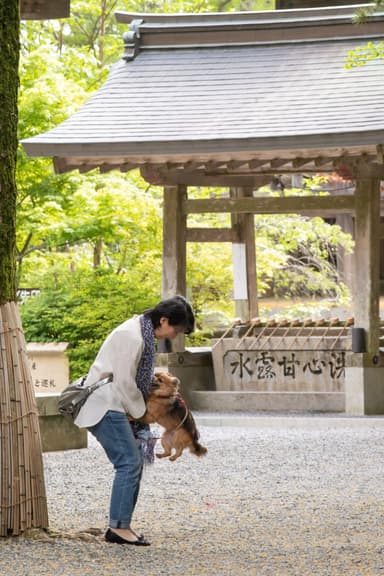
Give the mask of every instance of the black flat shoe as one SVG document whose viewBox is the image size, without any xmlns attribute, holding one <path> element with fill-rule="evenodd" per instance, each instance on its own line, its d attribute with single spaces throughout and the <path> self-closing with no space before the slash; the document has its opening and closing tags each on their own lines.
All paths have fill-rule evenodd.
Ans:
<svg viewBox="0 0 384 576">
<path fill-rule="evenodd" d="M 151 542 L 146 541 L 143 536 L 138 537 L 138 539 L 133 541 L 130 541 L 126 540 L 118 535 L 118 534 L 114 532 L 109 528 L 108 529 L 105 534 L 105 540 L 110 543 L 124 544 L 138 546 L 149 546 Z"/>
</svg>

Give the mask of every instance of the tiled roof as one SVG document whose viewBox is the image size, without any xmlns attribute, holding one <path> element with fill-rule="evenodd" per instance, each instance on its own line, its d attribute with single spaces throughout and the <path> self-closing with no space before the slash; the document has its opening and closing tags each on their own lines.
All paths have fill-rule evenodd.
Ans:
<svg viewBox="0 0 384 576">
<path fill-rule="evenodd" d="M 380 38 L 379 30 L 384 31 L 384 14 L 377 16 L 373 27 L 359 27 L 349 22 L 354 8 L 349 13 L 344 9 L 291 11 L 230 15 L 156 16 L 119 15 L 134 22 L 128 37 L 126 57 L 115 64 L 106 83 L 76 114 L 49 132 L 23 141 L 29 154 L 63 157 L 120 157 L 124 162 L 171 160 L 179 156 L 210 155 L 214 158 L 226 153 L 235 158 L 237 152 L 253 155 L 293 149 L 297 151 L 358 148 L 365 151 L 384 143 L 384 60 L 374 60 L 361 67 L 347 70 L 345 64 L 348 53 L 368 38 Z M 337 28 L 337 37 L 332 35 L 332 26 Z M 319 32 L 319 21 L 323 32 Z"/>
</svg>

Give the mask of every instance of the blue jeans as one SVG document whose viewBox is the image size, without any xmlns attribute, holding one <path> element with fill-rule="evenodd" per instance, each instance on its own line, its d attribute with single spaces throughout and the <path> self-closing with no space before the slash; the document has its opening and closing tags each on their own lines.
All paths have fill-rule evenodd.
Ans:
<svg viewBox="0 0 384 576">
<path fill-rule="evenodd" d="M 108 411 L 100 422 L 88 429 L 96 438 L 104 449 L 108 458 L 114 467 L 115 472 L 110 503 L 110 512 L 109 527 L 114 528 L 129 528 L 138 497 L 143 467 L 142 458 L 138 444 L 134 436 L 129 422 L 125 414 L 117 411 Z"/>
</svg>

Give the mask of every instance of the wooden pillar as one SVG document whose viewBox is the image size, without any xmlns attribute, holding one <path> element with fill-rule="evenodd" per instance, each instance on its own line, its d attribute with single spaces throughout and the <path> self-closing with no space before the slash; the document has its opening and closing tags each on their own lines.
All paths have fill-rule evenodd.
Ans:
<svg viewBox="0 0 384 576">
<path fill-rule="evenodd" d="M 379 310 L 379 267 L 380 263 L 379 244 L 380 212 L 380 181 L 376 179 L 362 179 L 357 181 L 355 196 L 355 271 L 354 294 L 354 304 L 355 326 L 365 329 L 366 345 L 366 352 L 372 356 L 377 355 L 379 346 L 379 329 L 380 325 Z"/>
<path fill-rule="evenodd" d="M 254 215 L 250 213 L 243 214 L 231 214 L 232 225 L 239 242 L 233 245 L 235 300 L 235 315 L 245 321 L 250 319 L 258 315 L 257 279 L 256 272 L 256 254 L 254 224 Z M 253 188 L 232 188 L 230 192 L 232 198 L 252 197 L 253 193 Z M 239 297 L 235 294 L 239 290 Z M 240 276 L 236 278 L 236 273 Z"/>
<path fill-rule="evenodd" d="M 339 247 L 337 253 L 337 265 L 341 280 L 345 283 L 352 293 L 354 289 L 354 257 L 353 253 L 347 253 L 345 249 Z M 350 234 L 353 239 L 354 237 L 354 226 L 352 214 L 338 214 L 336 217 L 336 224 L 340 226 L 343 232 Z"/>
<path fill-rule="evenodd" d="M 186 295 L 186 216 L 184 212 L 183 206 L 187 193 L 187 188 L 183 185 L 164 187 L 163 218 L 163 266 L 162 289 L 162 297 L 165 298 L 171 297 L 177 294 Z M 172 351 L 180 351 L 184 350 L 184 336 L 180 334 L 171 344 Z"/>
<path fill-rule="evenodd" d="M 380 195 L 380 180 L 366 178 L 357 180 L 355 196 L 355 261 L 354 304 L 355 330 L 359 328 L 363 330 L 365 345 L 360 349 L 356 346 L 347 363 L 345 380 L 346 412 L 350 414 L 384 414 L 384 389 L 382 384 L 384 376 L 384 367 L 380 359 L 379 350 L 380 321 L 379 312 L 379 261 Z"/>
</svg>

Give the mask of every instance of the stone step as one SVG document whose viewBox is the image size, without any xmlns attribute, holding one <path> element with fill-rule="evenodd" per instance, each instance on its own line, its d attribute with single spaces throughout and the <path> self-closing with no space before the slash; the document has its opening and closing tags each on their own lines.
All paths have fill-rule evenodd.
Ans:
<svg viewBox="0 0 384 576">
<path fill-rule="evenodd" d="M 345 412 L 345 394 L 341 392 L 266 392 L 244 391 L 191 391 L 191 397 L 190 406 L 192 410 L 216 412 L 226 412 L 241 411 L 250 413 L 263 411 L 272 412 L 276 411 L 283 412 Z"/>
</svg>

